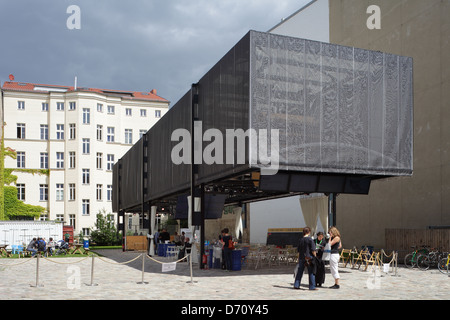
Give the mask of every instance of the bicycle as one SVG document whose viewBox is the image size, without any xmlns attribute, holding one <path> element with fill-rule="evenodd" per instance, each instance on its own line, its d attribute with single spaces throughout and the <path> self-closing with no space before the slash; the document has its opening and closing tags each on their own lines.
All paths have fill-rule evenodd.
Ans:
<svg viewBox="0 0 450 320">
<path fill-rule="evenodd" d="M 417 258 L 417 265 L 420 270 L 425 271 L 429 269 L 430 267 L 434 267 L 438 266 L 439 262 L 444 255 L 444 253 L 436 249 L 432 249 L 428 254 L 420 254 Z"/>
<path fill-rule="evenodd" d="M 449 274 L 450 268 L 449 261 L 450 263 L 450 253 L 447 253 L 447 257 L 442 258 L 439 262 L 438 264 L 438 268 L 441 273 L 445 274 Z"/>
<path fill-rule="evenodd" d="M 423 248 L 419 250 L 417 246 L 410 247 L 414 249 L 414 251 L 405 256 L 404 261 L 405 265 L 409 268 L 415 268 L 413 267 L 417 266 L 417 258 L 418 258 L 420 254 L 426 254 L 430 251 L 426 248 L 428 248 L 428 246 L 420 246 Z"/>
</svg>

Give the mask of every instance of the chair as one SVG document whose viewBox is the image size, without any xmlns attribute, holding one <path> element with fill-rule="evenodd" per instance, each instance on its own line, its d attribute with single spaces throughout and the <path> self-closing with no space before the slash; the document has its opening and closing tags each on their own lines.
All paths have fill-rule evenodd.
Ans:
<svg viewBox="0 0 450 320">
<path fill-rule="evenodd" d="M 350 249 L 344 249 L 341 251 L 340 258 L 340 263 L 342 263 L 345 265 L 342 267 L 346 267 L 348 263 L 349 263 L 352 256 L 352 250 Z"/>
<path fill-rule="evenodd" d="M 246 265 L 247 257 L 249 253 L 249 248 L 250 250 L 249 246 L 244 246 L 243 248 L 242 246 L 241 253 L 241 267 L 244 267 Z"/>
<path fill-rule="evenodd" d="M 297 248 L 295 248 L 291 247 L 293 248 L 288 248 L 288 264 L 291 263 L 295 264 L 295 266 L 298 262 L 299 254 Z"/>
<path fill-rule="evenodd" d="M 365 271 L 366 271 L 368 267 L 371 264 L 373 267 L 376 263 L 378 266 L 379 256 L 381 254 L 374 251 L 370 255 L 366 255 L 364 260 L 365 266 L 364 272 Z"/>
<path fill-rule="evenodd" d="M 358 263 L 358 270 L 364 262 L 365 257 L 369 254 L 369 250 L 367 248 L 363 250 L 361 250 L 358 254 L 357 250 L 355 253 L 357 254 L 356 259 L 353 260 L 352 264 L 352 268 L 354 268 Z"/>
<path fill-rule="evenodd" d="M 166 257 L 167 257 L 171 259 L 175 259 L 179 256 L 178 255 L 177 247 L 173 246 L 168 246 L 166 252 Z"/>
</svg>

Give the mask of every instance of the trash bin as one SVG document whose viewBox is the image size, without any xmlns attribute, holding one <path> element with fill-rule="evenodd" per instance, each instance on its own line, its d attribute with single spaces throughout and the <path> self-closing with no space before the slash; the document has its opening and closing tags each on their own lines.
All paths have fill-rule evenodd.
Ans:
<svg viewBox="0 0 450 320">
<path fill-rule="evenodd" d="M 232 253 L 232 270 L 235 271 L 240 271 L 241 269 L 241 250 L 233 250 Z"/>
<path fill-rule="evenodd" d="M 89 240 L 83 240 L 83 248 L 85 249 L 89 249 Z"/>
</svg>

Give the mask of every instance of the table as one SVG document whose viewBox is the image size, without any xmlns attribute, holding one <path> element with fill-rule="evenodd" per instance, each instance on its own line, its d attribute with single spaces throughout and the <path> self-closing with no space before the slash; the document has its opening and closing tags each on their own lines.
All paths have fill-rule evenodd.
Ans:
<svg viewBox="0 0 450 320">
<path fill-rule="evenodd" d="M 80 254 L 84 254 L 83 253 L 81 250 L 81 249 L 83 246 L 83 244 L 75 244 L 71 247 L 73 248 L 74 247 L 76 248 L 69 254 L 76 254 L 78 251 Z"/>
<path fill-rule="evenodd" d="M 0 245 L 0 256 L 4 257 L 2 256 L 5 254 L 7 258 L 8 256 L 8 252 L 6 250 L 6 245 Z"/>
<path fill-rule="evenodd" d="M 170 247 L 175 247 L 175 244 L 167 244 L 159 243 L 158 246 L 158 256 L 168 257 L 167 256 L 167 248 Z"/>
</svg>

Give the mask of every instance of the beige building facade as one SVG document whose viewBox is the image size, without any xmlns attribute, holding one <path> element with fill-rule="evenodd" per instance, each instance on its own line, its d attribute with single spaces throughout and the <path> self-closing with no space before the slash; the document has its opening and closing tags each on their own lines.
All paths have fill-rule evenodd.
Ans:
<svg viewBox="0 0 450 320">
<path fill-rule="evenodd" d="M 394 228 L 401 229 L 425 229 L 431 226 L 442 227 L 450 225 L 450 130 L 450 0 L 329 0 L 330 18 L 330 42 L 333 43 L 380 51 L 412 57 L 414 61 L 414 175 L 410 178 L 395 178 L 373 182 L 368 196 L 339 195 L 337 202 L 337 226 L 341 230 L 346 246 L 372 245 L 378 248 L 385 248 L 385 230 Z M 366 11 L 372 5 L 376 5 L 380 10 L 380 29 L 369 29 L 367 25 L 368 19 L 376 18 Z"/>
</svg>

